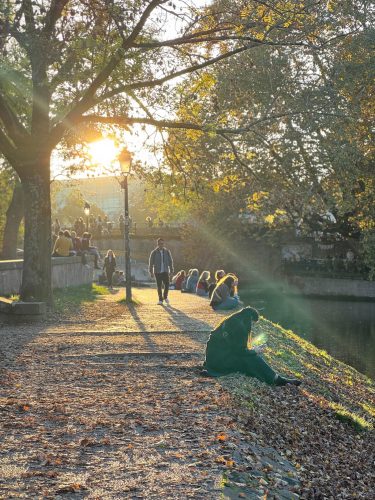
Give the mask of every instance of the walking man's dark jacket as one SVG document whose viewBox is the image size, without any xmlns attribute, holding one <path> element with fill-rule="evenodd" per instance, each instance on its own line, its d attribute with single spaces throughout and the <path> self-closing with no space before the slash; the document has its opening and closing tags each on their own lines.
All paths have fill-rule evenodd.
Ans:
<svg viewBox="0 0 375 500">
<path fill-rule="evenodd" d="M 149 272 L 157 274 L 162 272 L 161 269 L 162 263 L 161 250 L 157 247 L 150 253 L 149 264 Z M 162 250 L 163 254 L 163 258 L 165 267 L 165 272 L 169 273 L 168 272 L 168 268 L 170 273 L 174 273 L 173 261 L 171 253 L 168 249 L 164 248 Z"/>
</svg>

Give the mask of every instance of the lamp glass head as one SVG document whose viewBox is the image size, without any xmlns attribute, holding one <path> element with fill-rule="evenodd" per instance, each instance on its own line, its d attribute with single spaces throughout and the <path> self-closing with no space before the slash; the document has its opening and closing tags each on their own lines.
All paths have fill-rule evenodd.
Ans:
<svg viewBox="0 0 375 500">
<path fill-rule="evenodd" d="M 90 212 L 90 205 L 86 202 L 84 206 L 84 214 L 87 216 L 89 216 Z"/>
<path fill-rule="evenodd" d="M 121 169 L 124 174 L 129 174 L 131 169 L 131 164 L 132 156 L 130 152 L 125 148 L 123 148 L 118 157 Z"/>
</svg>

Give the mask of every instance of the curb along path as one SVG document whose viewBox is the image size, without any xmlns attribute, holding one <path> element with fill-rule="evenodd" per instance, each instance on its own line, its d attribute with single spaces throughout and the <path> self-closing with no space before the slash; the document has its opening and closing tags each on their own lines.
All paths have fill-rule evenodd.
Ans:
<svg viewBox="0 0 375 500">
<path fill-rule="evenodd" d="M 88 304 L 84 315 L 62 323 L 17 327 L 2 327 L 0 331 L 2 388 L 1 394 L 0 447 L 0 498 L 62 497 L 115 498 L 218 498 L 222 495 L 226 498 L 260 498 L 265 492 L 263 475 L 253 470 L 254 456 L 264 467 L 271 462 L 272 467 L 291 477 L 292 467 L 273 450 L 256 448 L 243 437 L 232 409 L 233 401 L 217 380 L 202 378 L 197 367 L 202 363 L 205 344 L 210 330 L 222 317 L 209 308 L 205 299 L 176 292 L 170 293 L 171 307 L 156 306 L 156 290 L 136 289 L 134 295 L 141 305 L 128 307 L 118 304 L 119 294 L 104 296 L 92 316 Z M 286 485 L 296 486 L 297 480 L 286 481 L 277 498 L 296 498 Z M 113 317 L 99 315 L 113 308 Z M 253 471 L 251 485 L 247 471 Z"/>
</svg>

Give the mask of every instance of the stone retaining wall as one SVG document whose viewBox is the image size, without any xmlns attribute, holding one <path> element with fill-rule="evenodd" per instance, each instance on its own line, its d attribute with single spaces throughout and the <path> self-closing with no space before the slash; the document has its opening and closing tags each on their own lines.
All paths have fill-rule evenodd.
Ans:
<svg viewBox="0 0 375 500">
<path fill-rule="evenodd" d="M 341 279 L 317 277 L 295 276 L 288 276 L 288 283 L 292 290 L 296 293 L 308 296 L 316 296 L 338 298 L 354 298 L 370 300 L 375 300 L 375 281 L 371 281 L 355 279 Z"/>
<path fill-rule="evenodd" d="M 83 266 L 81 257 L 62 257 L 52 258 L 52 288 L 62 288 L 70 286 L 75 286 L 92 283 L 93 279 L 93 256 L 88 256 L 87 259 L 88 264 Z M 0 295 L 18 294 L 21 285 L 23 260 L 13 260 L 9 261 L 0 261 Z"/>
</svg>

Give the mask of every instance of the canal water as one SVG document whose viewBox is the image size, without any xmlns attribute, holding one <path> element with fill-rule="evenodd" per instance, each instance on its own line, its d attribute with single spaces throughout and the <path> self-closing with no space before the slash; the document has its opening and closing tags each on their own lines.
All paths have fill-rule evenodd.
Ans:
<svg viewBox="0 0 375 500">
<path fill-rule="evenodd" d="M 318 347 L 325 350 L 334 357 L 352 366 L 360 372 L 375 379 L 375 302 L 342 301 L 325 299 L 306 298 L 276 294 L 266 296 L 254 295 L 241 291 L 241 299 L 246 304 L 257 308 L 263 316 L 272 321 L 308 340 Z"/>
</svg>

